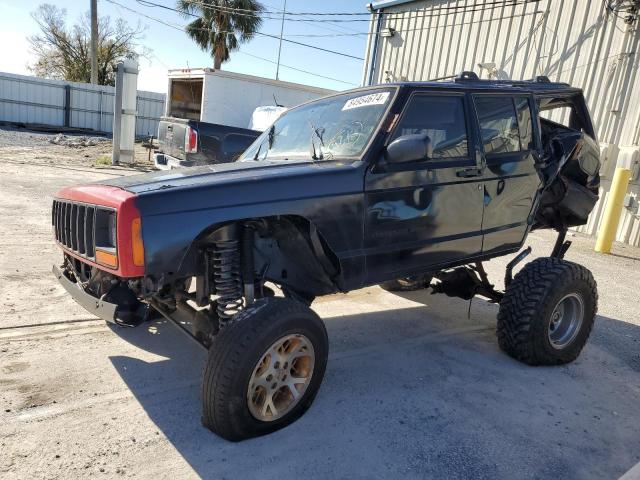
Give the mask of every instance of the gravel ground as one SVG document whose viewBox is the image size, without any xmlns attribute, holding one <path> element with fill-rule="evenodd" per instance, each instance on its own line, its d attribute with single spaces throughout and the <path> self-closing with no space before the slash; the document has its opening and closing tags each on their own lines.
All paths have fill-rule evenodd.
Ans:
<svg viewBox="0 0 640 480">
<path fill-rule="evenodd" d="M 312 306 L 326 321 L 331 347 L 328 371 L 315 404 L 300 421 L 272 435 L 236 444 L 223 441 L 200 426 L 200 376 L 206 353 L 167 322 L 156 322 L 133 329 L 112 328 L 77 306 L 52 277 L 49 268 L 61 258 L 52 241 L 49 222 L 51 197 L 62 186 L 135 173 L 134 169 L 90 168 L 99 148 L 73 149 L 42 142 L 36 138 L 0 147 L 0 224 L 3 233 L 0 263 L 0 477 L 4 479 L 113 477 L 158 478 L 367 478 L 603 479 L 619 477 L 640 462 L 640 320 L 636 303 L 640 278 L 640 250 L 616 244 L 613 255 L 595 255 L 591 238 L 574 234 L 567 258 L 591 268 L 600 288 L 599 315 L 590 341 L 576 363 L 556 368 L 528 368 L 499 351 L 494 334 L 497 306 L 478 299 L 470 303 L 423 291 L 395 296 L 376 287 L 318 299 Z M 549 254 L 554 239 L 550 232 L 535 232 L 528 238 L 536 256 Z M 500 285 L 507 257 L 487 263 L 490 278 Z M 0 139 L 18 134 L 0 129 Z M 66 160 L 49 163 L 41 158 Z"/>
<path fill-rule="evenodd" d="M 56 143 L 55 141 L 56 137 L 64 137 L 69 140 L 78 139 L 87 139 L 92 143 L 99 144 L 106 148 L 110 147 L 111 142 L 111 138 L 104 135 L 88 135 L 80 133 L 61 133 L 53 131 L 40 131 L 30 130 L 12 125 L 0 124 L 0 148 L 23 147 L 36 147 L 49 146 Z M 61 142 L 65 144 L 71 142 Z"/>
<path fill-rule="evenodd" d="M 78 133 L 40 132 L 9 125 L 0 124 L 0 148 L 5 162 L 26 162 L 32 165 L 44 164 L 54 166 L 110 168 L 112 149 L 111 138 L 104 136 L 94 136 Z M 143 147 L 141 143 L 137 141 L 135 148 L 136 169 L 140 171 L 147 171 L 152 165 L 154 161 L 149 159 L 149 151 Z"/>
</svg>

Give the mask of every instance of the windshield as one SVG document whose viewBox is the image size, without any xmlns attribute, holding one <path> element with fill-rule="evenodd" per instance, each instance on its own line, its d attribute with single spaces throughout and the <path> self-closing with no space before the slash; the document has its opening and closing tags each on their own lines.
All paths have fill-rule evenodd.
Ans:
<svg viewBox="0 0 640 480">
<path fill-rule="evenodd" d="M 369 141 L 376 130 L 393 95 L 393 88 L 381 88 L 368 91 L 361 91 L 338 95 L 318 100 L 293 109 L 285 113 L 252 144 L 241 157 L 240 161 L 286 160 L 303 158 L 317 160 L 329 160 L 333 158 L 356 157 L 361 156 Z"/>
</svg>

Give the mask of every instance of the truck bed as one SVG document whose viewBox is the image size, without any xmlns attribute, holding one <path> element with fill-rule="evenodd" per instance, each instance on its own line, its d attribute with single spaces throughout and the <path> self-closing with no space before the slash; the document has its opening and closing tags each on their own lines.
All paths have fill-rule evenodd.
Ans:
<svg viewBox="0 0 640 480">
<path fill-rule="evenodd" d="M 159 149 L 156 155 L 156 166 L 161 169 L 167 169 L 179 166 L 188 166 L 234 162 L 240 155 L 255 139 L 261 132 L 252 130 L 186 119 L 169 117 L 163 117 L 159 123 L 158 134 Z M 195 152 L 186 152 L 188 142 L 187 136 L 189 127 L 197 133 L 196 146 Z"/>
</svg>

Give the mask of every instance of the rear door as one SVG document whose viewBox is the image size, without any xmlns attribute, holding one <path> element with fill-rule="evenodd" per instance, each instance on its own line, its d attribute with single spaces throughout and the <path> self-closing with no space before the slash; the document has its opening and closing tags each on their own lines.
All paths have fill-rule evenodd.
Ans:
<svg viewBox="0 0 640 480">
<path fill-rule="evenodd" d="M 377 162 L 368 172 L 365 181 L 365 235 L 364 244 L 367 257 L 368 282 L 373 283 L 395 277 L 402 277 L 481 254 L 481 226 L 483 209 L 482 178 L 473 143 L 473 115 L 470 111 L 469 96 L 462 93 L 431 92 L 427 90 L 416 90 L 409 98 L 388 143 L 403 135 L 428 134 L 433 146 L 433 156 L 413 162 L 398 164 L 385 164 L 382 151 Z"/>
<path fill-rule="evenodd" d="M 474 94 L 473 98 L 479 129 L 480 142 L 486 165 L 483 173 L 484 187 L 483 191 L 484 211 L 482 230 L 483 234 L 483 254 L 490 254 L 519 248 L 532 221 L 531 214 L 536 194 L 542 183 L 536 167 L 539 156 L 539 152 L 535 140 L 532 107 L 533 97 L 525 94 L 492 94 Z"/>
</svg>

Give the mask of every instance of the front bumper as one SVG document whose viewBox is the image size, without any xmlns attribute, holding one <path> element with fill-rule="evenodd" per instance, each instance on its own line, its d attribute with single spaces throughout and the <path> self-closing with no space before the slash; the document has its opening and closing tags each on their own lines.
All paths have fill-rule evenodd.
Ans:
<svg viewBox="0 0 640 480">
<path fill-rule="evenodd" d="M 77 284 L 68 279 L 66 275 L 54 264 L 52 270 L 57 279 L 60 283 L 76 302 L 92 314 L 110 323 L 119 324 L 116 320 L 116 311 L 118 305 L 104 301 L 86 292 Z"/>
</svg>

